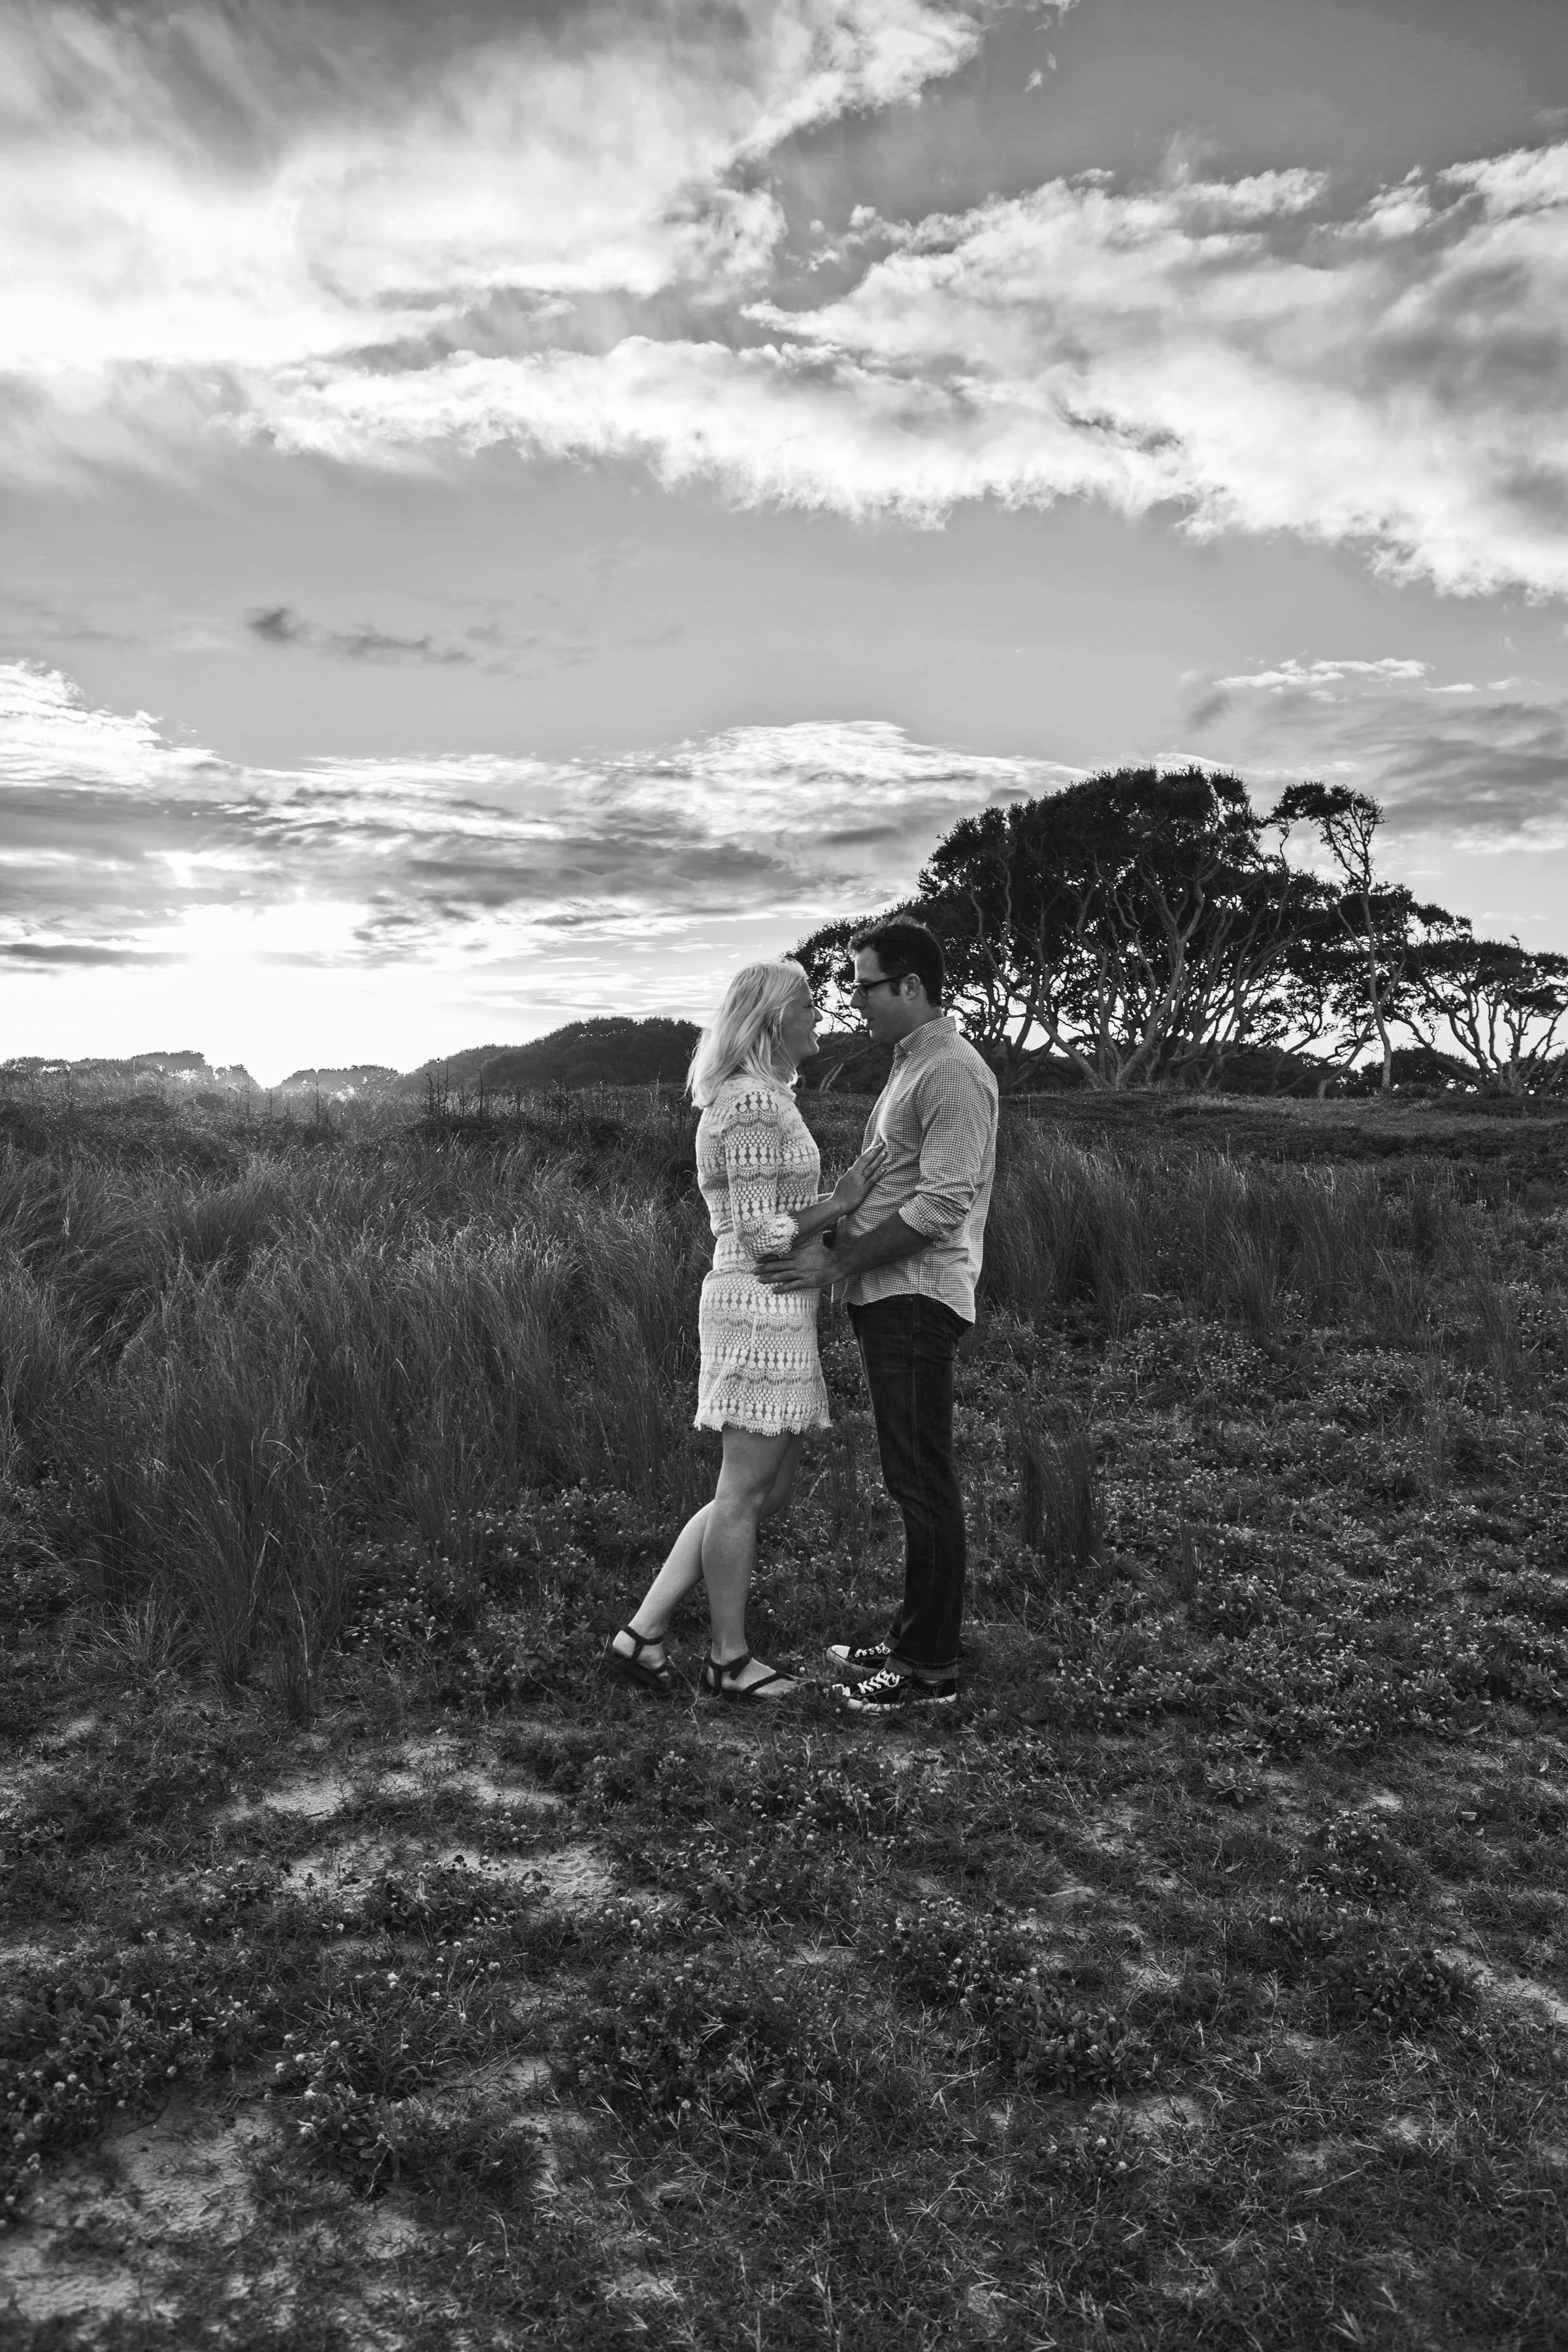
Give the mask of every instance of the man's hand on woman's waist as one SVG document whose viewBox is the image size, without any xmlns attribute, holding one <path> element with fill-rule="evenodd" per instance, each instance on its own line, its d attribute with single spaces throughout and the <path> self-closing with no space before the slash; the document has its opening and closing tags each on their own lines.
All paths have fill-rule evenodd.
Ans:
<svg viewBox="0 0 1568 2352">
<path fill-rule="evenodd" d="M 803 1243 L 787 1255 L 759 1257 L 756 1267 L 759 1277 L 777 1290 L 819 1289 L 854 1277 L 876 1266 L 899 1259 L 929 1245 L 929 1237 L 910 1225 L 901 1214 L 896 1212 L 862 1234 L 840 1242 L 831 1248 L 820 1238 Z"/>
</svg>

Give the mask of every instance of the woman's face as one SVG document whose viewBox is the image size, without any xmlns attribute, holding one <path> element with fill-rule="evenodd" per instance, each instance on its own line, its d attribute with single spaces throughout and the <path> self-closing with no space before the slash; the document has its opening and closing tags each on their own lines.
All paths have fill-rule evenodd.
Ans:
<svg viewBox="0 0 1568 2352">
<path fill-rule="evenodd" d="M 784 1054 L 797 1066 L 818 1051 L 816 1034 L 818 1015 L 815 1000 L 808 987 L 803 983 L 789 1003 L 780 1019 L 779 1038 Z"/>
</svg>

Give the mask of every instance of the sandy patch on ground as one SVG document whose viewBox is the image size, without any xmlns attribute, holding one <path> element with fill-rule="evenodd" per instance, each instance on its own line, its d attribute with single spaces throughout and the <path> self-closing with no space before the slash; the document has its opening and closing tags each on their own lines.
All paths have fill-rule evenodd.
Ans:
<svg viewBox="0 0 1568 2352">
<path fill-rule="evenodd" d="M 55 1726 L 37 1741 L 40 1753 L 48 1754 L 79 1744 L 93 1735 L 100 1727 L 100 1718 L 96 1713 L 83 1713 Z"/>
<path fill-rule="evenodd" d="M 1458 2137 L 1458 2126 L 1452 2122 L 1441 2123 L 1430 2116 L 1403 2114 L 1387 2118 L 1379 2128 L 1379 2137 L 1387 2146 L 1427 2154 L 1442 2152 L 1453 2147 Z"/>
<path fill-rule="evenodd" d="M 31 2322 L 98 2320 L 139 2308 L 148 2316 L 157 2315 L 156 2297 L 124 2254 L 127 2216 L 97 2192 L 100 2185 L 80 2167 L 61 2168 L 34 2195 L 26 2221 L 0 2240 L 0 2318 Z"/>
<path fill-rule="evenodd" d="M 424 1765 L 396 1767 L 373 1776 L 363 1784 L 363 1793 L 380 1796 L 427 1797 L 444 1790 L 455 1790 L 485 1806 L 542 1815 L 561 1811 L 563 1801 L 557 1795 L 525 1785 L 501 1782 L 484 1768 L 447 1764 L 438 1768 Z"/>
<path fill-rule="evenodd" d="M 299 1777 L 264 1793 L 258 1800 L 237 1799 L 222 1809 L 217 1818 L 221 1822 L 254 1819 L 259 1812 L 273 1811 L 307 1819 L 330 1819 L 343 1809 L 353 1791 L 353 1784 L 334 1770 L 317 1775 Z"/>
<path fill-rule="evenodd" d="M 451 1790 L 486 1806 L 542 1816 L 561 1811 L 562 1799 L 528 1783 L 500 1780 L 493 1768 L 494 1759 L 462 1761 L 456 1742 L 438 1738 L 405 1746 L 394 1763 L 332 1764 L 313 1774 L 296 1775 L 253 1799 L 237 1799 L 223 1809 L 218 1820 L 237 1822 L 269 1811 L 302 1819 L 330 1821 L 354 1801 L 377 1798 L 420 1800 Z"/>
<path fill-rule="evenodd" d="M 88 2323 L 122 2314 L 159 2317 L 170 2310 L 165 2292 L 177 2268 L 182 2242 L 196 2237 L 205 2249 L 238 2242 L 253 2219 L 247 2175 L 254 2155 L 272 2138 L 270 2124 L 256 2115 L 225 2121 L 184 2097 L 172 2100 L 159 2116 L 113 2129 L 105 2137 L 94 2163 L 77 2161 L 45 2176 L 20 2226 L 0 2239 L 0 2309 L 26 2320 Z"/>
<path fill-rule="evenodd" d="M 48 1759 L 41 1757 L 22 1759 L 0 1768 L 0 1815 L 20 1805 L 33 1783 L 50 1768 Z"/>
<path fill-rule="evenodd" d="M 413 1878 L 430 1868 L 468 1871 L 478 1882 L 534 1888 L 542 1899 L 570 1907 L 601 1903 L 615 1893 L 615 1877 L 609 1863 L 590 1844 L 576 1843 L 523 1855 L 485 1853 L 471 1843 L 439 1844 L 423 1840 L 393 1840 L 369 1835 L 346 1840 L 340 1845 L 324 1845 L 295 1859 L 283 1872 L 284 1883 L 298 1895 L 320 1895 L 348 1906 L 358 1901 L 374 1880 L 395 1866 Z M 643 1909 L 657 1908 L 657 1898 L 650 1898 Z"/>
<path fill-rule="evenodd" d="M 1463 1969 L 1481 1989 L 1508 2005 L 1535 2012 L 1536 2022 L 1542 2017 L 1557 2032 L 1568 2030 L 1568 2001 L 1552 1989 L 1529 1977 L 1495 1970 L 1461 1946 L 1440 1947 L 1436 1956 Z"/>
<path fill-rule="evenodd" d="M 271 2126 L 260 2116 L 243 2116 L 215 2130 L 213 2119 L 189 2100 L 172 2102 L 162 2116 L 107 2136 L 103 2147 L 120 2175 L 120 2190 L 140 2214 L 161 2232 L 200 2231 L 205 2238 L 221 2240 L 240 2235 L 250 2221 L 251 2208 L 246 2177 L 251 2158 L 272 2137 Z"/>
<path fill-rule="evenodd" d="M 1152 2093 L 1125 2097 L 1117 2102 L 1115 2111 L 1124 2117 L 1130 2128 L 1141 2138 L 1157 2138 L 1173 2132 L 1194 2132 L 1206 2129 L 1208 2114 L 1201 2101 L 1188 2095 Z"/>
<path fill-rule="evenodd" d="M 386 2261 L 429 2244 L 433 2234 L 388 2195 L 371 2210 L 364 2227 L 364 2251 L 372 2260 Z"/>
<path fill-rule="evenodd" d="M 476 1855 L 462 1848 L 447 1849 L 431 1857 L 442 1867 L 469 1869 L 479 1876 L 512 1884 L 535 1885 L 548 1899 L 568 1906 L 601 1902 L 614 1892 L 614 1875 L 607 1863 L 589 1844 L 575 1843 L 526 1856 Z"/>
<path fill-rule="evenodd" d="M 1353 2161 L 1354 2150 L 1352 2142 L 1331 2136 L 1313 2143 L 1303 2143 L 1288 2153 L 1287 2161 L 1289 2170 L 1300 2179 L 1320 2182 L 1341 2163 Z"/>
<path fill-rule="evenodd" d="M 68 1958 L 89 1939 L 79 1937 L 50 1941 L 26 1937 L 0 1937 L 0 1971 L 34 1966 L 52 1966 Z"/>
<path fill-rule="evenodd" d="M 605 2290 L 608 2299 L 635 2306 L 677 2301 L 679 2290 L 672 2280 L 650 2273 L 633 2263 L 621 2265 L 610 2275 Z"/>
</svg>

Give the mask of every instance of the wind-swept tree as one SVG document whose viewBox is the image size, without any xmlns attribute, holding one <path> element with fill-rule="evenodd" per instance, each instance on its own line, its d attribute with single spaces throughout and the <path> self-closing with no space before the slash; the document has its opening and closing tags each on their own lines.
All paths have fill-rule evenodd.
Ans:
<svg viewBox="0 0 1568 2352">
<path fill-rule="evenodd" d="M 1465 919 L 1447 916 L 1412 951 L 1411 975 L 1418 1009 L 1406 1022 L 1427 1045 L 1436 1046 L 1443 1025 L 1485 1083 L 1510 1094 L 1524 1094 L 1561 1081 L 1563 1064 L 1560 1041 L 1568 1030 L 1568 955 L 1526 950 L 1519 942 L 1475 939 Z"/>
<path fill-rule="evenodd" d="M 1296 823 L 1310 824 L 1328 859 L 1332 894 L 1327 928 L 1316 926 L 1298 944 L 1299 961 L 1310 961 L 1342 1044 L 1342 1062 L 1348 1067 L 1374 1038 L 1381 1055 L 1381 1090 L 1387 1095 L 1393 1085 L 1393 1024 L 1405 1021 L 1411 1002 L 1410 956 L 1415 928 L 1449 921 L 1443 908 L 1418 906 L 1408 888 L 1384 880 L 1377 871 L 1374 840 L 1384 813 L 1376 799 L 1346 787 L 1305 781 L 1283 794 L 1273 815 L 1286 840 Z"/>
<path fill-rule="evenodd" d="M 1212 1077 L 1238 1047 L 1283 1036 L 1279 993 L 1291 926 L 1321 888 L 1289 866 L 1237 778 L 1191 769 L 1174 774 L 1128 768 L 1092 777 L 1060 792 L 960 820 L 932 853 L 911 907 L 943 940 L 953 1002 L 968 1034 L 991 1058 L 1005 1088 L 1017 1087 L 1047 1056 L 1064 1057 L 1092 1087 L 1111 1090 Z M 797 950 L 816 978 L 843 959 L 857 925 L 829 925 Z"/>
</svg>

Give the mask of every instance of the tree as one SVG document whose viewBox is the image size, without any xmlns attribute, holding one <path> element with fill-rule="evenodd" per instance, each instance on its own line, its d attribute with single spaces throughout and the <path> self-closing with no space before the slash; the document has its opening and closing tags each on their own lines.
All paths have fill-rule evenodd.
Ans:
<svg viewBox="0 0 1568 2352">
<path fill-rule="evenodd" d="M 1437 926 L 1452 920 L 1441 908 L 1418 906 L 1408 888 L 1382 880 L 1376 870 L 1373 842 L 1384 814 L 1377 800 L 1347 788 L 1307 781 L 1286 791 L 1274 814 L 1285 840 L 1298 821 L 1311 824 L 1329 859 L 1335 880 L 1330 929 L 1337 929 L 1350 953 L 1336 955 L 1329 940 L 1320 936 L 1302 938 L 1298 952 L 1315 959 L 1316 973 L 1331 1022 L 1343 1040 L 1347 1067 L 1375 1036 L 1382 1056 L 1381 1090 L 1386 1095 L 1393 1086 L 1392 1024 L 1409 1025 L 1411 932 L 1415 922 Z"/>
<path fill-rule="evenodd" d="M 1486 1083 L 1517 1096 L 1561 1081 L 1563 1062 L 1557 1043 L 1568 1017 L 1568 955 L 1524 950 L 1518 941 L 1475 940 L 1465 919 L 1447 916 L 1412 952 L 1411 974 L 1425 1025 L 1408 1023 L 1428 1045 L 1435 1042 L 1430 1031 L 1442 1024 Z"/>
<path fill-rule="evenodd" d="M 1321 887 L 1289 867 L 1238 779 L 1193 768 L 1175 773 L 1131 768 L 1102 773 L 1058 793 L 962 819 L 937 846 L 920 879 L 920 898 L 906 908 L 937 930 L 948 958 L 951 995 L 969 1036 L 991 1059 L 1005 1089 L 1018 1087 L 1048 1055 L 1065 1058 L 1092 1087 L 1108 1090 L 1212 1079 L 1238 1046 L 1280 1042 L 1287 1030 L 1280 992 L 1291 929 Z M 828 925 L 796 950 L 816 979 L 843 957 L 859 925 Z"/>
</svg>

